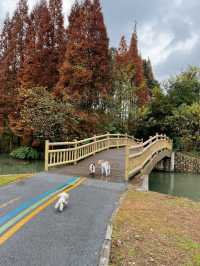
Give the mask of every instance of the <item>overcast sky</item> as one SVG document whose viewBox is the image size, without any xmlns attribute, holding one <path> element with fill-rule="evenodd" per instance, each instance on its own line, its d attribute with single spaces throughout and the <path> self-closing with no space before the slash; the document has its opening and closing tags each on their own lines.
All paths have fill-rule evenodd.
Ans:
<svg viewBox="0 0 200 266">
<path fill-rule="evenodd" d="M 129 0 L 102 0 L 102 4 L 104 13 L 105 20 L 108 30 L 110 41 L 110 46 L 116 46 L 118 45 L 121 34 L 124 34 L 129 42 L 134 26 L 134 21 L 137 20 L 138 26 L 139 47 L 143 57 L 149 57 L 152 62 L 156 76 L 160 80 L 166 79 L 171 75 L 179 72 L 184 69 L 189 65 L 200 65 L 200 14 L 200 0 Z M 2 22 L 7 12 L 13 12 L 17 2 L 17 0 L 0 0 L 0 21 Z M 63 0 L 64 4 L 64 10 L 66 18 L 70 11 L 71 6 L 74 0 Z M 36 0 L 29 0 L 30 8 L 38 1 Z"/>
</svg>

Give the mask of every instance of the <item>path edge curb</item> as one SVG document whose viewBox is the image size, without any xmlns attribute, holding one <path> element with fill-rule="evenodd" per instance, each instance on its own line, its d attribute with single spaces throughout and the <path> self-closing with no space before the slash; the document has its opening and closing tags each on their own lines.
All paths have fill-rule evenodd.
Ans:
<svg viewBox="0 0 200 266">
<path fill-rule="evenodd" d="M 110 220 L 107 226 L 106 233 L 102 247 L 99 260 L 98 266 L 108 266 L 110 261 L 111 246 L 112 240 L 113 225 L 113 221 L 117 214 L 120 208 L 121 204 L 125 198 L 129 189 L 129 185 L 125 190 L 117 203 L 117 207 L 113 212 Z"/>
</svg>

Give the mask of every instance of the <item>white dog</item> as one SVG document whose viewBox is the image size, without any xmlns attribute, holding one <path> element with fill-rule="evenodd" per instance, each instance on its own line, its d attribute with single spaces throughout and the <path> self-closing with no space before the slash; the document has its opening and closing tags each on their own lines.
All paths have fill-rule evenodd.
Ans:
<svg viewBox="0 0 200 266">
<path fill-rule="evenodd" d="M 60 211 L 61 212 L 63 211 L 64 207 L 68 205 L 69 199 L 69 194 L 65 192 L 61 192 L 63 193 L 59 194 L 59 198 L 55 205 L 55 209 Z"/>
<path fill-rule="evenodd" d="M 109 161 L 100 160 L 99 159 L 98 164 L 100 164 L 101 171 L 101 175 L 104 176 L 104 174 L 107 178 L 111 173 L 111 166 Z"/>
</svg>

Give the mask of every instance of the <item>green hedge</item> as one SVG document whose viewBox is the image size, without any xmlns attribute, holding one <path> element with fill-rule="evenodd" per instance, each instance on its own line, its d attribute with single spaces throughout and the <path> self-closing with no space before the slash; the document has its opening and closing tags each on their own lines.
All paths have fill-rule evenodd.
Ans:
<svg viewBox="0 0 200 266">
<path fill-rule="evenodd" d="M 21 146 L 23 147 L 20 147 L 12 151 L 10 154 L 11 157 L 16 159 L 25 160 L 37 160 L 39 159 L 39 155 L 38 151 L 34 149 L 31 147 L 25 146 Z"/>
</svg>

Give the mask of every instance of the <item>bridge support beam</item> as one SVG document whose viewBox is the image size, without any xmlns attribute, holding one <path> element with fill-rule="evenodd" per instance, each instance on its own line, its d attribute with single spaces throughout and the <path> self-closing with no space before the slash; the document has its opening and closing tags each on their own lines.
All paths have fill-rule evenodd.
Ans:
<svg viewBox="0 0 200 266">
<path fill-rule="evenodd" d="M 140 188 L 138 190 L 142 192 L 148 192 L 149 190 L 149 175 L 144 175 L 141 177 L 142 183 L 142 184 Z"/>
<path fill-rule="evenodd" d="M 170 172 L 174 172 L 175 168 L 175 152 L 172 152 L 171 157 L 170 171 Z"/>
</svg>

